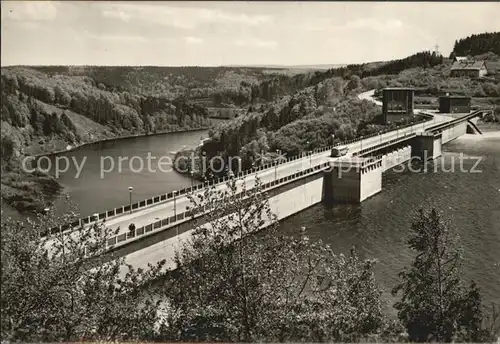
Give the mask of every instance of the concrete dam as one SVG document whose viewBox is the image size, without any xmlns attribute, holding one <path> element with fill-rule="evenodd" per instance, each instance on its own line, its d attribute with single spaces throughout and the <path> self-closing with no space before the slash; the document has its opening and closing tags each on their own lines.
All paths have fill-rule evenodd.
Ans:
<svg viewBox="0 0 500 344">
<path fill-rule="evenodd" d="M 423 162 L 441 157 L 442 145 L 466 133 L 470 115 L 435 126 L 424 131 L 414 131 L 400 136 L 363 149 L 359 146 L 347 155 L 339 158 L 332 158 L 327 151 L 322 159 L 309 167 L 294 174 L 263 184 L 263 188 L 268 194 L 271 211 L 275 214 L 279 221 L 321 202 L 359 203 L 375 195 L 383 190 L 382 175 L 388 170 L 416 158 Z M 175 268 L 173 257 L 176 249 L 190 234 L 194 224 L 191 218 L 185 217 L 183 222 L 175 225 L 168 229 L 130 243 L 116 244 L 114 249 L 118 256 L 126 256 L 126 261 L 136 267 L 144 267 L 163 259 L 167 260 L 167 268 Z"/>
<path fill-rule="evenodd" d="M 72 228 L 92 226 L 97 221 L 105 221 L 105 226 L 117 232 L 107 239 L 107 250 L 113 251 L 116 256 L 126 257 L 128 263 L 139 268 L 166 259 L 168 268 L 173 268 L 175 248 L 190 236 L 193 227 L 206 224 L 194 222 L 212 210 L 205 206 L 192 211 L 189 197 L 203 194 L 208 189 L 223 191 L 228 189 L 227 182 L 233 182 L 238 197 L 246 198 L 246 190 L 252 189 L 258 180 L 267 194 L 272 213 L 280 220 L 299 212 L 320 202 L 359 203 L 381 192 L 383 188 L 382 177 L 384 172 L 413 159 L 424 162 L 441 157 L 442 145 L 468 132 L 479 133 L 473 121 L 484 114 L 483 110 L 465 113 L 440 113 L 413 109 L 412 91 L 405 89 L 389 89 L 390 106 L 384 108 L 387 123 L 402 116 L 413 119 L 417 113 L 425 120 L 326 147 L 318 148 L 305 154 L 289 157 L 282 161 L 261 166 L 251 170 L 243 171 L 234 176 L 228 176 L 157 196 L 132 204 L 125 205 L 83 218 L 65 226 L 56 227 L 48 231 L 47 235 L 62 234 L 68 231 L 71 236 Z M 331 157 L 332 148 L 344 151 L 343 156 Z M 372 99 L 373 91 L 363 93 L 360 97 Z M 394 108 L 394 103 L 400 104 Z"/>
</svg>

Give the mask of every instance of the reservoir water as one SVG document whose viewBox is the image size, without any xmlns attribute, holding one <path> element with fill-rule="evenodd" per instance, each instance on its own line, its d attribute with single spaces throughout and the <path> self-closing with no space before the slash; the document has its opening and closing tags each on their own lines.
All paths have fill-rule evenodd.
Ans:
<svg viewBox="0 0 500 344">
<path fill-rule="evenodd" d="M 50 173 L 55 176 L 55 165 L 57 157 L 67 157 L 70 162 L 68 171 L 59 173 L 57 179 L 64 187 L 63 193 L 69 195 L 71 200 L 77 207 L 82 216 L 87 216 L 129 203 L 129 186 L 133 187 L 132 196 L 132 202 L 136 202 L 144 199 L 190 186 L 192 182 L 188 176 L 177 173 L 172 168 L 173 153 L 184 148 L 191 148 L 197 146 L 201 139 L 208 137 L 208 130 L 149 136 L 106 142 L 97 145 L 87 146 L 50 157 L 52 169 Z M 65 197 L 61 197 L 56 203 L 56 207 L 61 213 L 65 208 Z M 65 161 L 59 160 L 60 167 L 65 168 Z M 150 158 L 150 167 L 148 167 L 148 154 Z M 44 169 L 49 165 L 43 163 Z M 77 174 L 81 165 L 81 172 Z"/>
<path fill-rule="evenodd" d="M 386 296 L 390 299 L 390 290 L 398 280 L 397 273 L 403 266 L 410 264 L 414 254 L 406 246 L 412 216 L 418 208 L 437 208 L 458 232 L 460 236 L 465 258 L 464 276 L 477 282 L 486 301 L 500 303 L 500 133 L 497 126 L 496 131 L 487 132 L 483 135 L 466 135 L 444 146 L 443 156 L 437 161 L 438 171 L 405 172 L 401 173 L 389 172 L 384 176 L 382 192 L 358 205 L 341 205 L 327 206 L 320 203 L 283 221 L 281 227 L 284 232 L 304 226 L 311 237 L 320 238 L 331 245 L 337 251 L 347 253 L 353 244 L 362 257 L 379 259 L 376 268 L 377 278 L 386 291 Z M 153 172 L 143 169 L 137 173 L 138 161 L 133 166 L 123 162 L 121 172 L 117 167 L 100 178 L 101 158 L 108 156 L 117 163 L 119 156 L 146 158 L 149 152 L 153 157 L 171 156 L 170 152 L 199 144 L 201 138 L 207 136 L 207 131 L 144 137 L 107 143 L 98 147 L 86 147 L 63 154 L 79 161 L 87 157 L 80 176 L 75 179 L 76 168 L 72 167 L 58 179 L 65 186 L 65 190 L 78 205 L 82 215 L 88 215 L 128 203 L 128 187 L 133 186 L 133 202 L 191 185 L 190 179 L 175 172 Z M 477 173 L 461 172 L 459 166 L 461 160 L 465 170 L 471 170 L 478 158 L 482 159 L 477 167 L 481 172 Z M 467 158 L 459 160 L 462 152 Z M 446 172 L 454 167 L 456 172 Z"/>
<path fill-rule="evenodd" d="M 389 172 L 383 177 L 383 191 L 359 205 L 336 205 L 330 206 L 319 204 L 284 220 L 281 226 L 285 232 L 305 226 L 308 234 L 313 238 L 321 239 L 332 246 L 337 252 L 348 253 L 353 244 L 362 258 L 375 258 L 379 261 L 376 267 L 376 277 L 385 290 L 385 296 L 391 300 L 390 291 L 398 281 L 397 273 L 405 266 L 409 266 L 415 254 L 406 245 L 412 217 L 420 207 L 428 209 L 434 207 L 442 212 L 442 216 L 457 230 L 465 259 L 464 276 L 467 280 L 474 279 L 480 287 L 485 301 L 500 304 L 500 132 L 486 132 L 483 136 L 465 135 L 444 146 L 442 158 L 436 162 L 438 167 L 437 172 L 430 168 L 425 172 Z M 464 155 L 462 171 L 471 171 L 478 158 L 482 159 L 474 170 L 482 170 L 478 173 L 460 172 L 460 152 Z M 446 172 L 454 168 L 456 172 Z"/>
</svg>

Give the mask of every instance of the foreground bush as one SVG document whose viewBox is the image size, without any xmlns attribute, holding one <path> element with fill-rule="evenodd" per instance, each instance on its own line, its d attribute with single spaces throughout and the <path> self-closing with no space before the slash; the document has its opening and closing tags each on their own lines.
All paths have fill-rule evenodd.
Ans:
<svg viewBox="0 0 500 344">
<path fill-rule="evenodd" d="M 21 223 L 2 218 L 1 263 L 2 276 L 1 287 L 1 304 L 2 310 L 1 341 L 43 342 L 56 341 L 151 339 L 157 317 L 157 303 L 141 293 L 141 285 L 156 277 L 161 264 L 146 271 L 137 271 L 127 267 L 122 259 L 111 260 L 103 256 L 106 237 L 112 233 L 101 223 L 85 230 L 77 228 L 72 236 L 57 236 L 47 239 L 40 239 L 39 232 L 74 219 L 72 214 L 58 220 L 52 215 L 38 217 L 37 223 L 27 222 Z"/>
<path fill-rule="evenodd" d="M 280 234 L 275 216 L 271 213 L 269 203 L 259 187 L 246 191 L 248 199 L 240 199 L 236 183 L 231 183 L 229 192 L 208 191 L 198 199 L 193 199 L 193 209 L 205 206 L 214 210 L 202 220 L 212 224 L 201 226 L 195 230 L 192 239 L 185 243 L 176 256 L 178 268 L 165 290 L 165 294 L 172 308 L 171 316 L 164 325 L 164 340 L 199 341 L 293 341 L 298 340 L 321 341 L 352 341 L 374 334 L 380 333 L 384 323 L 381 295 L 373 274 L 373 261 L 361 261 L 353 250 L 349 255 L 335 254 L 328 245 L 310 240 L 303 231 L 292 237 Z M 262 232 L 257 233 L 265 222 L 270 226 Z"/>
</svg>

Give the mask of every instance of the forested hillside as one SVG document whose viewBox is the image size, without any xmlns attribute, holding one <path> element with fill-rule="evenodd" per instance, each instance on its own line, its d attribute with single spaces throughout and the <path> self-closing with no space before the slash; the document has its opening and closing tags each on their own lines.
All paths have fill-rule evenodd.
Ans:
<svg viewBox="0 0 500 344">
<path fill-rule="evenodd" d="M 212 140 L 205 144 L 200 154 L 205 153 L 207 157 L 220 156 L 227 158 L 233 156 L 241 156 L 244 168 L 251 168 L 253 164 L 263 163 L 262 154 L 271 155 L 278 150 L 290 157 L 305 151 L 324 146 L 381 130 L 382 125 L 378 124 L 378 116 L 382 111 L 373 103 L 366 100 L 359 100 L 355 95 L 366 89 L 369 85 L 363 84 L 359 77 L 353 75 L 350 80 L 344 80 L 340 78 L 331 78 L 297 92 L 290 96 L 283 97 L 269 104 L 251 107 L 246 114 L 223 124 L 210 133 Z"/>
<path fill-rule="evenodd" d="M 182 98 L 207 106 L 243 106 L 272 101 L 278 98 L 317 84 L 327 79 L 338 77 L 348 80 L 353 74 L 359 77 L 374 76 L 385 74 L 396 74 L 407 68 L 420 67 L 428 68 L 442 63 L 442 57 L 429 52 L 421 52 L 406 58 L 392 61 L 350 65 L 343 67 L 320 71 L 313 70 L 303 73 L 292 75 L 284 73 L 282 69 L 274 69 L 238 67 L 101 67 L 88 66 L 82 67 L 69 67 L 65 66 L 53 67 L 33 67 L 49 75 L 90 77 L 102 89 L 107 89 L 113 91 L 124 91 L 146 95 L 161 96 L 169 99 Z"/>
<path fill-rule="evenodd" d="M 2 198 L 19 209 L 33 209 L 33 203 L 29 194 L 37 187 L 36 182 L 41 175 L 28 176 L 20 168 L 20 159 L 25 155 L 47 153 L 72 147 L 102 139 L 124 136 L 146 134 L 207 127 L 209 123 L 206 109 L 180 100 L 169 100 L 165 98 L 140 95 L 127 92 L 109 91 L 97 83 L 90 77 L 82 77 L 62 75 L 50 75 L 33 69 L 16 67 L 2 69 L 1 80 L 2 107 L 1 112 L 2 188 Z M 52 181 L 50 191 L 58 189 Z M 37 198 L 43 197 L 43 192 L 39 191 Z"/>
<path fill-rule="evenodd" d="M 165 97 L 169 99 L 182 98 L 199 101 L 208 106 L 217 106 L 231 104 L 239 105 L 252 103 L 259 99 L 270 100 L 272 95 L 269 94 L 268 86 L 275 77 L 274 72 L 280 74 L 281 69 L 271 69 L 243 67 L 199 67 L 195 66 L 179 67 L 156 67 L 152 66 L 136 67 L 117 66 L 113 67 L 86 66 L 82 67 L 54 66 L 33 67 L 50 75 L 60 75 L 90 77 L 101 87 L 114 91 L 125 91 L 145 95 Z"/>
<path fill-rule="evenodd" d="M 289 156 L 331 144 L 336 140 L 346 140 L 383 129 L 377 120 L 381 110 L 371 103 L 360 101 L 355 95 L 370 89 L 380 90 L 385 87 L 416 87 L 416 106 L 433 106 L 437 108 L 437 97 L 447 93 L 473 97 L 473 105 L 494 109 L 497 115 L 500 96 L 500 75 L 480 79 L 458 78 L 450 78 L 450 70 L 452 62 L 435 53 L 423 52 L 399 60 L 369 65 L 351 65 L 333 70 L 296 75 L 292 77 L 281 76 L 274 79 L 273 89 L 277 95 L 288 90 L 290 95 L 277 98 L 274 102 L 258 106 L 252 106 L 247 114 L 223 125 L 212 133 L 212 142 L 205 144 L 204 150 L 207 156 L 221 155 L 227 157 L 237 155 L 241 157 L 245 168 L 249 168 L 260 159 L 263 152 L 271 154 L 277 150 L 284 152 Z M 489 57 L 490 62 L 500 61 L 499 57 L 490 52 Z"/>
<path fill-rule="evenodd" d="M 472 56 L 484 54 L 490 52 L 500 55 L 500 32 L 494 32 L 492 33 L 488 33 L 474 34 L 465 38 L 460 39 L 455 41 L 454 47 L 450 57 L 452 58 L 455 56 Z"/>
<path fill-rule="evenodd" d="M 139 95 L 127 92 L 109 91 L 102 87 L 89 77 L 72 77 L 61 75 L 52 76 L 27 68 L 2 69 L 2 123 L 9 127 L 30 132 L 25 142 L 15 142 L 19 151 L 30 144 L 29 137 L 39 135 L 50 139 L 52 135 L 64 135 L 68 144 L 75 145 L 92 140 L 91 132 L 87 138 L 76 131 L 78 122 L 90 120 L 95 128 L 99 128 L 112 135 L 144 134 L 169 131 L 183 128 L 187 129 L 205 127 L 208 123 L 206 110 L 201 107 L 190 105 L 180 100 L 169 100 L 165 98 Z M 15 139 L 6 133 L 5 140 Z"/>
</svg>

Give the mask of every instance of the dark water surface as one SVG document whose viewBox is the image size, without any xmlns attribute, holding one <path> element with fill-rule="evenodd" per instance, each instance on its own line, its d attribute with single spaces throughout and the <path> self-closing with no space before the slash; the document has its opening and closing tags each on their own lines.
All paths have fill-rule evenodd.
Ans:
<svg viewBox="0 0 500 344">
<path fill-rule="evenodd" d="M 209 131 L 196 131 L 134 138 L 109 142 L 94 146 L 88 146 L 69 152 L 50 157 L 52 165 L 51 175 L 55 175 L 55 164 L 57 157 L 67 156 L 70 160 L 70 166 L 67 172 L 61 173 L 57 179 L 64 187 L 64 193 L 69 195 L 72 202 L 76 203 L 82 216 L 86 216 L 129 203 L 129 186 L 133 187 L 132 202 L 136 202 L 151 197 L 183 188 L 192 184 L 191 179 L 172 170 L 170 163 L 173 159 L 173 153 L 185 147 L 189 148 L 199 145 L 201 137 L 206 138 Z M 63 197 L 55 204 L 60 213 L 66 208 Z M 79 176 L 75 161 L 78 166 L 83 166 Z M 60 166 L 65 167 L 65 162 L 60 160 Z M 150 157 L 150 168 L 148 168 L 148 153 Z"/>
<path fill-rule="evenodd" d="M 421 207 L 429 208 L 434 207 L 441 211 L 445 219 L 457 229 L 464 252 L 465 261 L 464 274 L 466 279 L 474 279 L 481 288 L 485 301 L 494 302 L 500 305 L 500 132 L 486 132 L 483 136 L 467 135 L 445 145 L 443 157 L 436 162 L 438 167 L 437 172 L 431 171 L 397 173 L 393 171 L 384 175 L 382 192 L 358 205 L 336 205 L 330 206 L 319 204 L 310 208 L 283 221 L 282 227 L 285 232 L 305 225 L 310 237 L 319 238 L 328 243 L 338 252 L 348 253 L 351 246 L 355 245 L 359 254 L 365 258 L 376 258 L 379 262 L 376 267 L 377 279 L 386 291 L 386 295 L 390 300 L 390 290 L 398 282 L 397 271 L 410 264 L 415 254 L 407 248 L 405 241 L 409 232 L 412 215 Z M 460 152 L 464 153 L 463 166 L 465 171 L 470 171 L 476 162 L 475 158 L 480 156 L 481 160 L 477 168 L 483 171 L 479 173 L 460 172 Z M 445 172 L 455 167 L 455 172 Z"/>
</svg>

